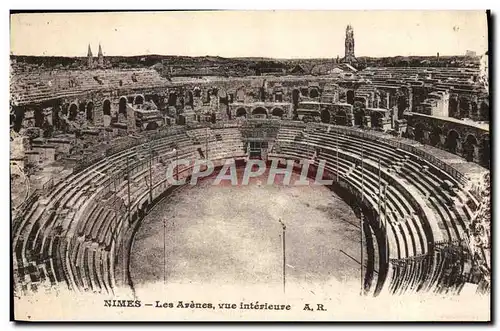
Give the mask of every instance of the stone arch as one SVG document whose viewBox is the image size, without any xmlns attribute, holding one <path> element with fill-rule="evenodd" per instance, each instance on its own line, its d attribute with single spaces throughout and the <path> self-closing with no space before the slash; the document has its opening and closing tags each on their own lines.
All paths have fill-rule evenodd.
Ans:
<svg viewBox="0 0 500 331">
<path fill-rule="evenodd" d="M 324 123 L 331 123 L 331 116 L 330 112 L 326 109 L 323 109 L 321 112 L 321 122 Z"/>
<path fill-rule="evenodd" d="M 103 115 L 111 116 L 111 101 L 109 99 L 105 99 L 103 103 Z"/>
<path fill-rule="evenodd" d="M 236 110 L 236 117 L 247 117 L 247 113 L 246 109 L 241 107 Z"/>
<path fill-rule="evenodd" d="M 201 96 L 201 89 L 199 87 L 195 87 L 193 91 L 193 97 L 200 98 Z"/>
<path fill-rule="evenodd" d="M 228 95 L 225 89 L 221 88 L 222 89 L 219 89 L 217 94 L 219 102 L 220 103 L 224 104 L 228 104 L 229 102 Z"/>
<path fill-rule="evenodd" d="M 425 135 L 424 136 L 425 125 L 422 123 L 420 122 L 416 124 L 414 128 L 414 139 L 419 142 L 424 143 Z"/>
<path fill-rule="evenodd" d="M 148 122 L 148 124 L 146 126 L 146 130 L 155 130 L 159 127 L 158 126 L 157 122 L 153 121 L 152 122 Z"/>
<path fill-rule="evenodd" d="M 125 114 L 126 116 L 127 110 L 127 98 L 122 96 L 121 98 L 120 96 L 119 102 L 118 113 L 121 114 Z"/>
<path fill-rule="evenodd" d="M 435 127 L 432 131 L 430 135 L 430 145 L 436 147 L 440 145 L 441 143 L 441 135 L 443 134 L 443 130 L 439 127 Z"/>
<path fill-rule="evenodd" d="M 139 94 L 140 95 L 136 95 L 134 99 L 134 105 L 143 104 L 144 102 L 144 96 Z"/>
<path fill-rule="evenodd" d="M 452 153 L 456 153 L 457 149 L 458 143 L 460 140 L 460 136 L 457 131 L 456 131 L 452 129 L 448 132 L 446 142 L 446 149 Z"/>
<path fill-rule="evenodd" d="M 284 114 L 284 110 L 281 108 L 277 107 L 272 110 L 272 116 L 276 116 L 277 117 L 282 118 Z"/>
<path fill-rule="evenodd" d="M 309 97 L 312 98 L 318 98 L 319 96 L 319 90 L 315 87 L 313 87 L 309 89 Z"/>
<path fill-rule="evenodd" d="M 186 104 L 192 107 L 194 107 L 194 97 L 193 92 L 189 90 L 188 92 L 187 90 L 187 100 Z"/>
<path fill-rule="evenodd" d="M 94 116 L 93 117 L 93 113 L 94 105 L 92 101 L 90 101 L 87 103 L 86 110 L 86 118 L 88 121 L 92 121 Z"/>
<path fill-rule="evenodd" d="M 75 120 L 78 114 L 78 108 L 77 104 L 73 103 L 72 103 L 69 108 L 69 114 L 68 119 L 71 120 Z"/>
<path fill-rule="evenodd" d="M 252 110 L 252 115 L 263 115 L 267 116 L 268 114 L 268 112 L 266 108 L 262 107 L 257 107 Z"/>
<path fill-rule="evenodd" d="M 468 134 L 463 144 L 463 155 L 465 159 L 469 162 L 473 162 L 474 160 L 474 154 L 475 148 L 478 144 L 477 138 L 472 134 Z"/>
<path fill-rule="evenodd" d="M 352 90 L 348 90 L 346 94 L 347 103 L 353 105 L 354 105 L 354 91 Z"/>
<path fill-rule="evenodd" d="M 363 118 L 365 115 L 364 110 L 361 108 L 356 108 L 356 109 L 354 112 L 354 117 L 355 125 L 359 125 L 362 126 L 363 124 Z"/>
<path fill-rule="evenodd" d="M 343 110 L 338 110 L 335 117 L 336 123 L 336 125 L 346 126 L 347 124 L 347 115 L 345 111 Z"/>
</svg>

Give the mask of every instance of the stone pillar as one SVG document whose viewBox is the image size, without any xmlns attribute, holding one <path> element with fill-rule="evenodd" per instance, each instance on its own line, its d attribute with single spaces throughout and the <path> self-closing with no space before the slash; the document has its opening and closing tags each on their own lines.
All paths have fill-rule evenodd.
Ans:
<svg viewBox="0 0 500 331">
<path fill-rule="evenodd" d="M 362 121 L 363 127 L 370 128 L 372 127 L 371 118 L 370 116 L 363 116 Z"/>
<path fill-rule="evenodd" d="M 478 145 L 474 145 L 473 148 L 474 148 L 473 153 L 473 161 L 476 163 L 481 163 L 480 152 L 480 147 Z"/>
<path fill-rule="evenodd" d="M 457 140 L 456 149 L 456 154 L 461 155 L 463 154 L 463 145 L 461 141 L 459 140 Z"/>
<path fill-rule="evenodd" d="M 135 110 L 131 107 L 128 104 L 127 106 L 127 117 L 126 121 L 127 125 L 127 132 L 130 133 L 135 133 L 137 130 L 135 115 Z"/>
</svg>

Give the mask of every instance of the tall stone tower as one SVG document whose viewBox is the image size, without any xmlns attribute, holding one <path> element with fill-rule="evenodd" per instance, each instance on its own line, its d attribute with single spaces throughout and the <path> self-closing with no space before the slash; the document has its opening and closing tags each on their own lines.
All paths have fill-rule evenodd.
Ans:
<svg viewBox="0 0 500 331">
<path fill-rule="evenodd" d="M 92 68 L 93 66 L 93 55 L 91 50 L 90 43 L 88 46 L 87 63 L 89 68 Z"/>
<path fill-rule="evenodd" d="M 349 24 L 346 29 L 345 46 L 345 56 L 342 62 L 351 64 L 357 62 L 357 60 L 355 57 L 354 47 L 355 47 L 354 35 L 352 26 Z"/>
<path fill-rule="evenodd" d="M 98 65 L 99 67 L 103 67 L 104 65 L 104 61 L 103 54 L 101 46 L 101 44 L 99 44 L 98 57 Z"/>
</svg>

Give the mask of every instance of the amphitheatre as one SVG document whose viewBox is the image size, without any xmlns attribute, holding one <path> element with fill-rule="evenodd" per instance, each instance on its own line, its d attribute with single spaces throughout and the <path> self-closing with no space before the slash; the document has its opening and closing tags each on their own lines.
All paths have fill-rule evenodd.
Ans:
<svg viewBox="0 0 500 331">
<path fill-rule="evenodd" d="M 167 70 L 169 65 L 117 67 L 109 64 L 100 49 L 96 59 L 90 50 L 76 68 L 42 67 L 11 56 L 11 103 L 12 256 L 15 292 L 19 294 L 61 287 L 77 292 L 113 293 L 120 287 L 138 290 L 149 282 L 251 282 L 281 285 L 281 224 L 287 224 L 287 272 L 290 282 L 326 281 L 330 278 L 353 279 L 362 284 L 362 295 L 426 293 L 458 294 L 467 286 L 479 293 L 490 292 L 490 168 L 489 91 L 479 57 L 459 60 L 431 57 L 415 65 L 359 67 L 349 41 L 351 26 L 346 32 L 346 57 L 311 67 L 310 63 L 237 75 L 210 74 L 210 68 L 192 66 Z M 323 162 L 331 185 L 298 187 L 282 185 L 265 185 L 267 179 L 254 178 L 247 187 L 208 184 L 173 186 L 166 180 L 167 165 L 178 160 L 209 160 L 219 169 L 230 159 L 240 172 L 249 160 L 263 160 L 267 165 L 277 160 L 310 160 L 313 169 Z M 176 178 L 190 179 L 193 174 L 193 162 L 175 167 Z"/>
</svg>

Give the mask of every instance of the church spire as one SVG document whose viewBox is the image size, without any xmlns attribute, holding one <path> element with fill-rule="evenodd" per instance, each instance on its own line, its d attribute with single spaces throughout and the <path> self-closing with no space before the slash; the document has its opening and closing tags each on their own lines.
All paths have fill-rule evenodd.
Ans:
<svg viewBox="0 0 500 331">
<path fill-rule="evenodd" d="M 88 46 L 87 61 L 88 67 L 91 68 L 93 67 L 93 55 L 92 53 L 90 43 Z"/>
</svg>

